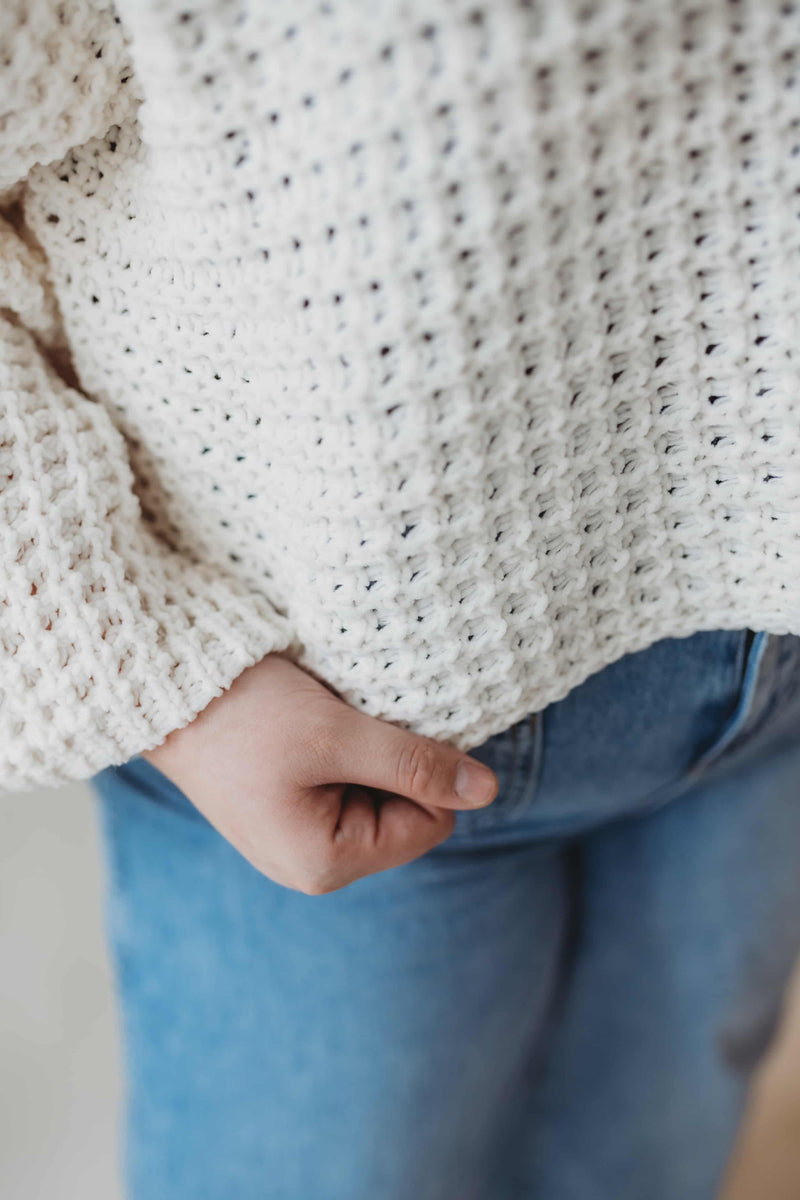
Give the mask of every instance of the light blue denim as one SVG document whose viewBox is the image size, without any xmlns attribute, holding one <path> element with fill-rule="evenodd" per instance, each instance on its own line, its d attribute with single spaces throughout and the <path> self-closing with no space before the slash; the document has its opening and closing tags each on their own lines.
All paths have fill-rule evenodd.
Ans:
<svg viewBox="0 0 800 1200">
<path fill-rule="evenodd" d="M 107 927 L 121 1006 L 127 1086 L 122 1153 L 129 1200 L 712 1200 L 739 1121 L 748 1079 L 774 1029 L 787 976 L 800 946 L 800 639 L 737 631 L 667 640 L 610 666 L 538 716 L 526 718 L 473 752 L 497 771 L 501 790 L 491 809 L 459 815 L 454 836 L 420 860 L 317 898 L 294 892 L 265 879 L 228 844 L 174 786 L 141 758 L 95 776 L 107 863 Z"/>
</svg>

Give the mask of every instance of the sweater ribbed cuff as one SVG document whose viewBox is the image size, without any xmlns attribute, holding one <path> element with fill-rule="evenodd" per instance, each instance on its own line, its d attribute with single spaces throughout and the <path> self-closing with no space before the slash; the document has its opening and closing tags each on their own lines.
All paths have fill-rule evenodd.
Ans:
<svg viewBox="0 0 800 1200">
<path fill-rule="evenodd" d="M 119 764 L 161 743 L 169 733 L 188 724 L 247 668 L 271 652 L 285 649 L 294 644 L 289 623 L 265 598 L 238 581 L 214 573 L 209 567 L 189 567 L 176 555 L 163 554 L 140 565 L 135 581 L 127 574 L 115 596 L 107 581 L 101 597 L 65 612 L 66 597 L 61 603 L 59 630 L 69 623 L 74 634 L 69 656 L 58 673 L 36 668 L 48 655 L 64 658 L 64 647 L 57 638 L 46 648 L 46 630 L 33 656 L 26 653 L 24 643 L 11 661 L 19 666 L 18 680 L 7 680 L 0 709 L 0 786 L 15 791 L 86 779 L 107 766 Z"/>
</svg>

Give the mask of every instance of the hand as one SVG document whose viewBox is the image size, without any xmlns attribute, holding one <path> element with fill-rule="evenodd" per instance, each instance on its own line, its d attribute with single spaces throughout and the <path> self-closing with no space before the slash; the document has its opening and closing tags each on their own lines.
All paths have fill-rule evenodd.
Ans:
<svg viewBox="0 0 800 1200">
<path fill-rule="evenodd" d="M 489 768 L 449 746 L 359 712 L 287 658 L 275 652 L 246 670 L 190 724 L 170 734 L 163 743 L 142 756 L 176 784 L 224 837 L 260 871 L 277 883 L 313 896 L 331 892 L 361 877 L 415 860 L 453 833 L 456 809 L 482 808 L 495 798 L 499 780 Z"/>
</svg>

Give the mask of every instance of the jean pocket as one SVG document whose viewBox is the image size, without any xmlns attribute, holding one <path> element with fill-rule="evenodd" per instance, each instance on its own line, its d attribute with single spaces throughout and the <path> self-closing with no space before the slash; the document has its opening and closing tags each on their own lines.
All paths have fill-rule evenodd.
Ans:
<svg viewBox="0 0 800 1200">
<path fill-rule="evenodd" d="M 700 779 L 715 765 L 721 762 L 735 742 L 740 742 L 745 735 L 751 718 L 756 697 L 765 681 L 764 664 L 766 651 L 769 645 L 770 635 L 763 632 L 755 632 L 747 630 L 742 673 L 734 708 L 729 717 L 723 724 L 712 741 L 692 764 L 685 774 L 685 781 L 691 783 Z"/>
<path fill-rule="evenodd" d="M 748 629 L 700 632 L 687 638 L 668 638 L 622 658 L 591 677 L 561 701 L 546 708 L 542 715 L 544 734 L 543 763 L 532 814 L 539 823 L 562 831 L 577 830 L 608 820 L 646 811 L 651 805 L 679 788 L 701 761 L 721 751 L 745 703 L 757 642 Z"/>
<path fill-rule="evenodd" d="M 695 782 L 711 773 L 740 767 L 754 758 L 800 742 L 800 637 L 790 634 L 778 635 L 761 632 L 753 635 L 738 703 L 734 713 L 716 741 L 700 758 L 689 773 L 689 782 Z"/>
<path fill-rule="evenodd" d="M 684 793 L 694 785 L 710 781 L 730 771 L 740 770 L 761 757 L 800 742 L 800 637 L 748 631 L 748 639 L 739 689 L 732 712 L 712 740 L 674 784 L 658 790 L 648 797 L 647 810 L 659 807 Z"/>
<path fill-rule="evenodd" d="M 513 829 L 523 823 L 535 798 L 538 774 L 541 764 L 542 728 L 540 714 L 530 713 L 510 727 L 492 736 L 485 742 L 469 751 L 470 756 L 490 767 L 497 776 L 499 785 L 496 798 L 488 808 L 477 810 L 456 810 L 454 831 L 448 841 L 457 843 L 464 839 L 481 838 Z"/>
</svg>

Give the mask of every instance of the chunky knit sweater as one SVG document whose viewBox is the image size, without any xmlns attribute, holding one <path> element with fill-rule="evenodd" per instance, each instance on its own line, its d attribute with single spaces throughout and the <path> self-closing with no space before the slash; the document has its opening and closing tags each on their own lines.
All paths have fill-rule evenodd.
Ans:
<svg viewBox="0 0 800 1200">
<path fill-rule="evenodd" d="M 160 743 L 266 653 L 280 649 L 362 711 L 467 750 L 566 693 L 604 665 L 663 637 L 737 626 L 800 634 L 800 15 L 784 0 L 275 0 L 9 0 L 0 13 L 0 548 L 0 785 L 13 789 L 83 777 Z"/>
</svg>

